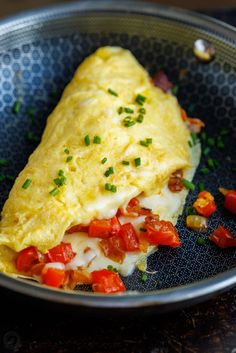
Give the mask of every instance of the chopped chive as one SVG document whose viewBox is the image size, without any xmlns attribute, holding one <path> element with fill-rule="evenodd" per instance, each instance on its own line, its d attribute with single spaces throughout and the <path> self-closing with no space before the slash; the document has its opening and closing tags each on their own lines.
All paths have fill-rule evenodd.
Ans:
<svg viewBox="0 0 236 353">
<path fill-rule="evenodd" d="M 93 143 L 96 144 L 101 144 L 101 137 L 96 135 L 95 137 L 94 135 Z"/>
<path fill-rule="evenodd" d="M 193 191 L 194 191 L 195 187 L 195 185 L 193 183 L 186 179 L 182 178 L 183 185 L 184 185 L 186 189 Z"/>
<path fill-rule="evenodd" d="M 101 161 L 102 164 L 105 164 L 107 162 L 107 158 L 105 156 Z"/>
<path fill-rule="evenodd" d="M 125 113 L 129 114 L 133 114 L 134 112 L 134 110 L 128 107 L 125 107 L 124 110 Z"/>
<path fill-rule="evenodd" d="M 105 190 L 110 191 L 114 193 L 117 191 L 117 187 L 116 186 L 109 183 L 106 183 L 105 186 Z"/>
<path fill-rule="evenodd" d="M 138 116 L 136 120 L 138 123 L 142 123 L 144 118 L 145 117 L 141 114 L 139 115 Z"/>
<path fill-rule="evenodd" d="M 115 91 L 110 88 L 108 88 L 108 93 L 109 93 L 114 96 L 118 97 L 118 95 Z"/>
<path fill-rule="evenodd" d="M 28 107 L 26 111 L 27 115 L 32 118 L 34 117 L 37 111 L 38 110 L 34 107 Z"/>
<path fill-rule="evenodd" d="M 64 176 L 64 172 L 61 168 L 58 172 L 58 176 Z"/>
<path fill-rule="evenodd" d="M 213 159 L 213 160 L 215 167 L 219 167 L 219 162 L 215 159 Z"/>
<path fill-rule="evenodd" d="M 7 166 L 9 163 L 9 161 L 5 159 L 0 159 L 0 166 Z"/>
<path fill-rule="evenodd" d="M 85 145 L 88 146 L 90 145 L 90 139 L 89 135 L 86 135 L 84 138 Z"/>
<path fill-rule="evenodd" d="M 66 160 L 67 163 L 72 161 L 73 157 L 74 156 L 68 156 Z"/>
<path fill-rule="evenodd" d="M 179 90 L 179 89 L 178 85 L 175 85 L 171 90 L 171 91 L 173 95 L 177 95 Z"/>
<path fill-rule="evenodd" d="M 191 149 L 193 146 L 191 141 L 188 141 L 188 144 Z"/>
<path fill-rule="evenodd" d="M 33 133 L 35 132 L 29 131 L 26 133 L 26 140 L 30 143 L 37 143 L 41 140 L 40 139 L 36 134 Z"/>
<path fill-rule="evenodd" d="M 191 136 L 193 144 L 194 145 L 196 145 L 198 142 L 198 138 L 196 134 L 197 133 L 191 132 Z"/>
<path fill-rule="evenodd" d="M 4 181 L 6 177 L 4 176 L 6 175 L 0 174 L 0 182 Z"/>
<path fill-rule="evenodd" d="M 195 209 L 196 208 L 191 207 L 193 206 L 190 206 L 186 207 L 186 208 L 185 212 L 186 216 L 192 215 L 196 215 L 197 213 Z"/>
<path fill-rule="evenodd" d="M 148 147 L 149 145 L 147 142 L 147 141 L 142 140 L 138 143 L 143 146 Z"/>
<path fill-rule="evenodd" d="M 113 167 L 109 167 L 105 172 L 104 174 L 107 178 L 108 177 L 112 174 L 114 174 L 114 170 Z"/>
<path fill-rule="evenodd" d="M 142 226 L 139 230 L 143 232 L 147 232 L 147 229 L 146 228 L 142 228 Z"/>
<path fill-rule="evenodd" d="M 217 147 L 220 149 L 224 149 L 225 145 L 223 141 L 222 140 L 218 140 L 217 143 Z"/>
<path fill-rule="evenodd" d="M 139 113 L 142 114 L 146 114 L 146 109 L 143 107 L 139 109 Z"/>
<path fill-rule="evenodd" d="M 208 167 L 212 168 L 213 170 L 216 166 L 215 161 L 212 159 L 208 159 L 207 162 Z"/>
<path fill-rule="evenodd" d="M 22 105 L 20 101 L 16 101 L 14 104 L 12 109 L 13 113 L 18 114 L 20 112 L 21 106 Z"/>
<path fill-rule="evenodd" d="M 206 244 L 206 240 L 202 237 L 198 237 L 196 241 L 196 244 L 200 246 L 202 246 Z"/>
<path fill-rule="evenodd" d="M 68 148 L 67 148 L 63 150 L 65 151 L 64 152 L 67 154 L 71 153 L 70 152 Z"/>
<path fill-rule="evenodd" d="M 149 144 L 152 144 L 152 140 L 153 142 L 152 138 L 146 138 L 146 142 Z"/>
<path fill-rule="evenodd" d="M 200 136 L 203 141 L 205 141 L 207 137 L 206 132 L 201 132 Z"/>
<path fill-rule="evenodd" d="M 62 178 L 58 178 L 54 179 L 54 183 L 59 187 L 60 187 L 66 184 L 66 178 L 63 174 L 63 176 L 60 177 Z"/>
<path fill-rule="evenodd" d="M 135 121 L 130 120 L 128 121 L 124 121 L 124 126 L 126 127 L 130 127 L 134 125 L 135 125 Z"/>
<path fill-rule="evenodd" d="M 138 94 L 136 97 L 135 101 L 140 105 L 143 105 L 146 100 L 146 97 L 142 96 L 144 95 Z"/>
<path fill-rule="evenodd" d="M 111 192 L 116 193 L 117 191 L 117 187 L 114 185 L 112 185 L 111 188 Z"/>
<path fill-rule="evenodd" d="M 203 174 L 208 174 L 210 172 L 209 168 L 205 167 L 204 167 L 200 169 L 200 172 Z"/>
<path fill-rule="evenodd" d="M 206 157 L 210 152 L 210 149 L 211 148 L 208 147 L 204 148 L 203 153 Z"/>
<path fill-rule="evenodd" d="M 32 181 L 31 179 L 26 179 L 22 186 L 23 189 L 27 189 L 30 185 Z"/>
<path fill-rule="evenodd" d="M 112 265 L 108 265 L 107 268 L 108 270 L 118 273 L 118 270 L 114 267 Z"/>
<path fill-rule="evenodd" d="M 142 273 L 141 276 L 141 281 L 142 283 L 146 283 L 148 279 L 148 277 L 146 273 Z"/>
<path fill-rule="evenodd" d="M 225 136 L 223 135 L 228 135 L 230 131 L 228 130 L 230 129 L 224 128 L 222 130 L 221 128 L 220 135 Z"/>
<path fill-rule="evenodd" d="M 200 192 L 205 190 L 205 186 L 204 183 L 200 182 L 198 185 L 198 189 Z"/>
<path fill-rule="evenodd" d="M 215 142 L 214 138 L 207 138 L 207 145 L 211 147 L 215 146 Z"/>
<path fill-rule="evenodd" d="M 136 168 L 137 166 L 138 168 L 141 164 L 141 158 L 139 157 L 135 159 L 134 160 Z"/>
<path fill-rule="evenodd" d="M 57 187 L 53 189 L 49 192 L 50 195 L 55 196 L 59 193 L 59 189 Z"/>
<path fill-rule="evenodd" d="M 123 160 L 122 163 L 124 165 L 129 165 L 131 163 L 129 161 Z"/>
<path fill-rule="evenodd" d="M 118 109 L 118 113 L 119 115 L 123 113 L 124 109 L 123 107 L 119 107 Z"/>
</svg>

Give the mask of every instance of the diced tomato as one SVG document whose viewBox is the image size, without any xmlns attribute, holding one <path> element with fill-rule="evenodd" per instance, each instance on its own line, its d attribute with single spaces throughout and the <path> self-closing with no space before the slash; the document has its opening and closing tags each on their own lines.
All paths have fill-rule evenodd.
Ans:
<svg viewBox="0 0 236 353">
<path fill-rule="evenodd" d="M 47 268 L 42 271 L 42 283 L 52 287 L 59 288 L 63 286 L 65 282 L 66 276 L 65 270 L 61 269 L 53 268 Z"/>
<path fill-rule="evenodd" d="M 70 243 L 67 243 L 61 242 L 59 245 L 53 248 L 48 251 L 47 256 L 49 262 L 59 262 L 65 264 L 69 263 L 73 258 L 74 258 L 75 254 L 72 249 L 72 247 Z"/>
<path fill-rule="evenodd" d="M 152 210 L 145 208 L 141 207 L 138 199 L 136 198 L 134 198 L 130 200 L 126 208 L 127 209 L 120 209 L 118 214 L 121 215 L 129 217 L 137 217 L 141 215 L 151 215 Z"/>
<path fill-rule="evenodd" d="M 133 223 L 126 223 L 121 226 L 121 231 L 120 229 L 119 236 L 123 239 L 126 251 L 135 251 L 139 250 L 139 241 L 135 230 L 132 224 Z"/>
<path fill-rule="evenodd" d="M 142 252 L 146 253 L 148 249 L 149 243 L 145 235 L 146 232 L 140 232 L 139 234 L 138 232 L 139 246 L 139 250 Z"/>
<path fill-rule="evenodd" d="M 30 270 L 31 275 L 34 276 L 41 276 L 42 271 L 45 265 L 45 263 L 41 262 L 39 263 L 38 263 L 32 266 Z"/>
<path fill-rule="evenodd" d="M 231 212 L 235 214 L 236 214 L 236 191 L 232 190 L 229 190 L 225 196 L 224 207 Z"/>
<path fill-rule="evenodd" d="M 114 293 L 123 292 L 126 290 L 124 284 L 118 274 L 113 271 L 105 269 L 101 269 L 103 270 L 94 271 L 91 273 L 92 277 L 92 283 L 93 283 L 92 287 L 94 292 L 105 293 L 110 294 Z"/>
<path fill-rule="evenodd" d="M 201 215 L 205 217 L 209 217 L 210 216 L 216 211 L 217 207 L 215 203 L 214 198 L 211 193 L 207 192 L 208 191 L 203 191 L 198 194 L 198 197 L 196 201 L 194 202 L 193 207 L 195 208 L 199 215 Z"/>
<path fill-rule="evenodd" d="M 185 110 L 181 108 L 181 116 L 183 120 L 184 121 L 185 121 L 190 131 L 194 132 L 195 133 L 199 133 L 201 130 L 205 125 L 200 119 L 196 118 L 192 118 L 188 117 Z"/>
<path fill-rule="evenodd" d="M 180 192 L 183 188 L 184 186 L 182 180 L 183 176 L 183 172 L 182 170 L 178 170 L 171 174 L 171 175 L 168 182 L 168 187 L 171 192 Z"/>
<path fill-rule="evenodd" d="M 167 76 L 163 70 L 160 70 L 153 76 L 152 81 L 155 86 L 160 88 L 161 89 L 165 92 L 169 91 L 173 86 L 173 85 L 169 80 Z"/>
<path fill-rule="evenodd" d="M 71 289 L 73 289 L 79 284 L 92 284 L 92 279 L 91 274 L 86 272 L 82 272 L 78 270 L 73 270 L 69 271 L 66 272 L 69 272 L 69 276 L 68 285 Z"/>
<path fill-rule="evenodd" d="M 117 217 L 116 216 L 110 219 L 94 220 L 90 223 L 89 228 L 88 234 L 90 238 L 91 237 L 106 238 L 110 237 L 119 233 L 120 229 L 121 226 Z"/>
<path fill-rule="evenodd" d="M 147 220 L 145 226 L 147 230 L 145 234 L 147 239 L 150 244 L 155 245 L 166 245 L 175 248 L 175 247 L 179 247 L 181 244 L 178 234 L 176 229 L 171 222 L 167 221 L 151 220 L 153 221 Z"/>
<path fill-rule="evenodd" d="M 209 240 L 210 240 L 215 243 L 218 247 L 223 248 L 232 247 L 236 247 L 236 238 L 234 238 L 233 234 L 226 228 L 222 226 L 219 226 L 218 228 L 214 230 L 212 234 L 209 236 Z"/>
<path fill-rule="evenodd" d="M 39 254 L 37 248 L 33 246 L 31 246 L 19 252 L 16 261 L 16 267 L 19 272 L 27 272 L 31 269 L 32 265 L 36 264 L 39 260 Z"/>
<path fill-rule="evenodd" d="M 112 237 L 101 240 L 99 244 L 105 256 L 118 263 L 123 263 L 125 256 L 125 245 L 123 239 L 118 235 L 117 235 L 112 236 Z"/>
<path fill-rule="evenodd" d="M 90 226 L 86 226 L 78 224 L 78 225 L 73 226 L 69 228 L 66 232 L 66 234 L 72 234 L 78 232 L 86 232 L 87 234 L 89 227 Z"/>
</svg>

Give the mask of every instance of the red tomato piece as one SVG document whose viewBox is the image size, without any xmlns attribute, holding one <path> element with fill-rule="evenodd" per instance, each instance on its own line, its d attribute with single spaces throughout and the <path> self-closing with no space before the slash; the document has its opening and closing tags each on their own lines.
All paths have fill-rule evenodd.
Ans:
<svg viewBox="0 0 236 353">
<path fill-rule="evenodd" d="M 96 220 L 94 220 L 92 221 L 89 226 L 89 230 L 88 233 L 89 237 L 107 238 L 119 233 L 120 229 L 120 224 L 118 219 L 116 216 L 110 219 Z"/>
<path fill-rule="evenodd" d="M 219 226 L 219 227 L 215 229 L 211 235 L 209 236 L 209 240 L 210 240 L 215 243 L 218 247 L 223 248 L 232 247 L 236 247 L 236 238 L 234 238 L 233 234 L 226 228 L 222 226 Z"/>
<path fill-rule="evenodd" d="M 231 212 L 235 214 L 236 214 L 236 191 L 232 190 L 229 190 L 225 196 L 224 207 Z"/>
<path fill-rule="evenodd" d="M 216 211 L 217 207 L 215 203 L 214 198 L 209 192 L 205 191 L 198 193 L 198 197 L 196 201 L 194 202 L 193 207 L 195 208 L 199 215 L 206 217 L 208 217 L 210 216 Z"/>
<path fill-rule="evenodd" d="M 126 208 L 127 209 L 120 209 L 117 214 L 120 216 L 121 215 L 131 217 L 137 217 L 141 215 L 151 215 L 151 210 L 140 206 L 139 200 L 136 198 L 134 198 L 130 200 Z"/>
<path fill-rule="evenodd" d="M 184 186 L 182 180 L 183 176 L 183 172 L 182 170 L 178 170 L 171 174 L 171 175 L 168 182 L 168 187 L 170 191 L 176 193 L 181 191 L 182 190 Z"/>
<path fill-rule="evenodd" d="M 126 223 L 121 226 L 121 229 L 119 234 L 122 238 L 124 242 L 125 250 L 128 251 L 135 251 L 139 250 L 139 242 L 134 226 L 133 227 L 132 223 Z"/>
<path fill-rule="evenodd" d="M 105 269 L 101 269 L 103 270 L 94 271 L 91 273 L 92 277 L 92 283 L 93 283 L 92 287 L 94 292 L 105 293 L 109 294 L 121 292 L 124 292 L 126 289 L 119 275 L 113 271 Z"/>
<path fill-rule="evenodd" d="M 90 227 L 86 226 L 78 224 L 78 225 L 73 226 L 66 231 L 66 234 L 72 234 L 78 232 L 85 232 L 87 233 L 89 228 Z"/>
<path fill-rule="evenodd" d="M 102 239 L 99 244 L 105 256 L 118 263 L 123 263 L 125 257 L 125 253 L 124 248 L 125 250 L 125 245 L 123 240 L 119 235 L 115 235 L 109 238 L 103 239 Z"/>
<path fill-rule="evenodd" d="M 61 242 L 59 245 L 53 248 L 48 251 L 47 256 L 49 262 L 58 262 L 66 264 L 68 263 L 74 258 L 75 254 L 72 249 L 72 247 L 70 243 L 67 243 Z"/>
<path fill-rule="evenodd" d="M 31 246 L 19 252 L 16 261 L 16 267 L 19 272 L 26 272 L 30 270 L 32 266 L 39 262 L 39 254 L 37 248 L 33 246 Z"/>
<path fill-rule="evenodd" d="M 156 221 L 158 220 L 154 221 L 156 222 L 146 223 L 145 227 L 146 227 L 147 231 L 145 234 L 149 243 L 153 245 L 166 245 L 175 248 L 175 247 L 179 247 L 181 244 L 178 234 L 176 229 L 171 222 L 167 221 Z"/>
<path fill-rule="evenodd" d="M 58 288 L 62 287 L 64 283 L 66 278 L 66 274 L 65 270 L 61 269 L 52 268 L 48 268 L 42 271 L 42 283 L 53 287 Z"/>
</svg>

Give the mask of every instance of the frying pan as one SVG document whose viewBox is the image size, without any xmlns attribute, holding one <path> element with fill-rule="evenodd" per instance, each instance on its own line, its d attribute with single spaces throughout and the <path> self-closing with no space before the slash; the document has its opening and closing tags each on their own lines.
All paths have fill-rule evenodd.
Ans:
<svg viewBox="0 0 236 353">
<path fill-rule="evenodd" d="M 88 308 L 125 309 L 151 308 L 157 312 L 171 310 L 204 300 L 235 285 L 236 281 L 236 253 L 234 249 L 219 249 L 208 241 L 208 236 L 219 224 L 227 226 L 232 232 L 236 231 L 235 219 L 223 207 L 223 200 L 218 191 L 219 186 L 235 189 L 236 83 L 236 31 L 233 27 L 207 17 L 179 9 L 136 1 L 80 1 L 80 2 L 33 11 L 4 20 L 0 25 L 0 158 L 6 158 L 11 162 L 0 171 L 9 177 L 0 183 L 0 202 L 2 206 L 7 197 L 13 182 L 11 176 L 15 177 L 25 165 L 30 154 L 35 148 L 45 125 L 46 118 L 56 105 L 64 88 L 83 59 L 101 46 L 107 45 L 120 46 L 130 49 L 140 62 L 152 75 L 159 69 L 163 68 L 171 80 L 178 88 L 177 96 L 181 105 L 192 116 L 198 117 L 206 123 L 206 135 L 215 140 L 221 133 L 224 141 L 224 149 L 212 148 L 209 156 L 218 162 L 216 168 L 205 174 L 199 171 L 206 166 L 207 158 L 203 156 L 194 180 L 195 185 L 202 181 L 206 188 L 215 195 L 218 207 L 217 211 L 211 218 L 207 232 L 201 236 L 205 239 L 205 244 L 201 246 L 197 244 L 198 233 L 186 229 L 184 217 L 180 216 L 177 225 L 183 245 L 177 249 L 160 248 L 157 252 L 149 257 L 148 264 L 149 273 L 147 281 L 142 283 L 139 271 L 124 280 L 128 291 L 124 294 L 113 296 L 107 296 L 91 293 L 85 287 L 69 292 L 50 289 L 28 281 L 18 280 L 0 274 L 0 285 L 14 291 L 45 300 Z M 216 58 L 208 63 L 201 63 L 193 54 L 193 42 L 198 39 L 210 40 L 216 51 Z M 22 108 L 18 114 L 12 113 L 12 106 L 16 100 L 22 101 Z M 188 195 L 186 206 L 191 205 L 197 194 L 197 189 Z M 28 107 L 34 107 L 37 112 L 34 119 L 28 111 Z M 203 149 L 207 142 L 202 141 Z"/>
</svg>

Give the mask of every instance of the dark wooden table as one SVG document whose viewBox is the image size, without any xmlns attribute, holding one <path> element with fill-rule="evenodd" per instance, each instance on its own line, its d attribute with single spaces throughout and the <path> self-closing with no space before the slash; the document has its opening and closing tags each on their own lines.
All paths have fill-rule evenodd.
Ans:
<svg viewBox="0 0 236 353">
<path fill-rule="evenodd" d="M 164 353 L 236 353 L 236 288 L 205 303 L 169 314 L 143 316 L 141 310 L 137 316 L 123 314 L 113 317 L 112 313 L 104 315 L 93 315 L 85 316 L 78 308 L 67 310 L 60 307 L 37 302 L 28 298 L 0 289 L 0 301 L 1 305 L 0 320 L 0 353 L 20 352 L 27 353 Z M 211 14 L 236 26 L 236 11 L 226 12 L 211 12 Z"/>
</svg>

